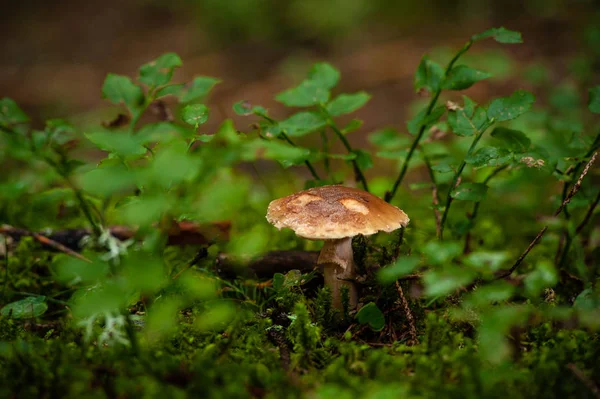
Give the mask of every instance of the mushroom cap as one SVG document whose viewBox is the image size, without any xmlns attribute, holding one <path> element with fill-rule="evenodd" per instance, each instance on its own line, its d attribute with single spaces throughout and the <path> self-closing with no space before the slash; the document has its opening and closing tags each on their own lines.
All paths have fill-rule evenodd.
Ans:
<svg viewBox="0 0 600 399">
<path fill-rule="evenodd" d="M 278 229 L 285 228 L 290 228 L 299 236 L 307 239 L 318 240 L 337 239 L 355 236 L 359 234 L 366 235 L 371 235 L 381 231 L 390 232 L 407 225 L 409 221 L 408 217 L 402 210 L 367 192 L 354 188 L 346 187 L 339 185 L 332 185 L 308 189 L 273 201 L 269 204 L 266 219 Z"/>
</svg>

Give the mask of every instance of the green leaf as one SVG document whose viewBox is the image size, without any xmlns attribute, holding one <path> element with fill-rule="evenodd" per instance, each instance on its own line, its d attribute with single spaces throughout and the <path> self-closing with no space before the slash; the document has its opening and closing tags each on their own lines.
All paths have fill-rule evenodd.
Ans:
<svg viewBox="0 0 600 399">
<path fill-rule="evenodd" d="M 260 106 L 253 106 L 247 101 L 243 100 L 233 104 L 232 108 L 237 115 L 245 116 L 254 114 L 259 115 L 267 115 L 267 111 L 264 107 Z"/>
<path fill-rule="evenodd" d="M 101 130 L 99 131 L 85 134 L 86 137 L 100 149 L 117 155 L 121 157 L 140 156 L 145 154 L 147 150 L 140 142 L 138 138 L 130 134 L 124 133 Z"/>
<path fill-rule="evenodd" d="M 478 202 L 484 199 L 487 193 L 488 186 L 482 183 L 464 183 L 452 191 L 451 197 L 457 200 L 472 201 Z"/>
<path fill-rule="evenodd" d="M 464 258 L 465 264 L 481 272 L 494 272 L 500 269 L 509 258 L 510 253 L 501 251 L 483 251 L 479 250 L 471 253 Z"/>
<path fill-rule="evenodd" d="M 0 126 L 9 127 L 13 125 L 18 124 L 29 122 L 29 118 L 25 112 L 10 98 L 5 97 L 0 100 Z"/>
<path fill-rule="evenodd" d="M 363 121 L 361 120 L 356 119 L 352 119 L 348 124 L 341 129 L 341 130 L 343 134 L 347 134 L 357 130 L 363 125 Z"/>
<path fill-rule="evenodd" d="M 368 324 L 372 329 L 376 331 L 380 331 L 384 328 L 385 324 L 385 318 L 383 314 L 374 302 L 369 302 L 360 309 L 355 316 L 360 324 Z"/>
<path fill-rule="evenodd" d="M 543 258 L 536 266 L 535 270 L 527 275 L 524 281 L 527 293 L 532 297 L 540 295 L 543 290 L 554 286 L 558 281 L 558 276 L 555 266 L 549 261 Z"/>
<path fill-rule="evenodd" d="M 529 110 L 532 106 L 535 100 L 535 96 L 530 92 L 523 90 L 516 90 L 511 96 L 499 98 L 492 101 L 487 110 L 487 115 L 489 119 L 493 119 L 497 122 L 511 120 L 516 118 Z"/>
<path fill-rule="evenodd" d="M 364 171 L 365 170 L 372 167 L 373 166 L 373 162 L 371 157 L 369 153 L 363 150 L 358 149 L 360 150 L 353 150 L 353 153 L 357 154 L 356 155 L 356 162 L 359 168 Z"/>
<path fill-rule="evenodd" d="M 290 107 L 306 107 L 321 104 L 325 104 L 329 99 L 330 94 L 329 90 L 337 85 L 340 77 L 339 71 L 329 64 L 325 63 L 317 63 L 310 70 L 307 78 L 301 84 L 294 88 L 289 89 L 277 95 L 276 100 Z"/>
<path fill-rule="evenodd" d="M 47 312 L 48 306 L 45 301 L 47 297 L 43 296 L 32 296 L 24 299 L 7 304 L 0 311 L 0 315 L 7 317 L 10 315 L 13 319 L 20 319 L 38 317 Z"/>
<path fill-rule="evenodd" d="M 104 82 L 102 89 L 102 96 L 114 104 L 124 103 L 127 108 L 132 112 L 136 111 L 144 101 L 144 94 L 141 88 L 133 83 L 129 77 L 113 74 L 108 74 Z"/>
<path fill-rule="evenodd" d="M 386 149 L 397 148 L 409 145 L 409 138 L 400 134 L 397 130 L 391 127 L 387 127 L 372 133 L 368 136 L 368 141 L 372 144 Z"/>
<path fill-rule="evenodd" d="M 326 89 L 330 89 L 336 86 L 339 81 L 340 77 L 340 72 L 336 68 L 331 65 L 327 63 L 316 63 L 311 69 L 308 74 L 308 80 L 312 81 L 319 87 Z"/>
<path fill-rule="evenodd" d="M 465 65 L 459 65 L 452 68 L 447 75 L 443 85 L 443 89 L 450 90 L 463 90 L 468 88 L 477 82 L 491 77 L 492 75 L 489 73 L 469 67 Z"/>
<path fill-rule="evenodd" d="M 471 283 L 475 277 L 475 273 L 468 269 L 454 266 L 444 267 L 444 270 L 432 270 L 424 274 L 423 281 L 425 284 L 425 294 L 430 297 L 444 296 L 452 293 L 462 287 Z"/>
<path fill-rule="evenodd" d="M 279 123 L 279 127 L 291 137 L 299 137 L 323 128 L 327 125 L 327 121 L 324 116 L 316 112 L 301 112 L 293 115 L 287 119 Z"/>
<path fill-rule="evenodd" d="M 116 159 L 108 159 L 102 162 L 98 167 L 79 176 L 77 180 L 79 184 L 86 193 L 102 197 L 108 197 L 116 193 L 135 188 L 136 181 L 134 172 L 130 171 L 121 161 Z"/>
<path fill-rule="evenodd" d="M 244 160 L 251 160 L 257 157 L 265 159 L 278 160 L 276 161 L 285 162 L 284 166 L 288 166 L 301 164 L 309 158 L 310 154 L 310 150 L 306 148 L 292 146 L 286 143 L 275 141 L 256 140 L 251 142 L 246 143 L 245 147 Z"/>
<path fill-rule="evenodd" d="M 181 66 L 182 62 L 179 56 L 174 53 L 167 53 L 160 56 L 155 60 L 140 67 L 139 74 L 139 81 L 151 87 L 155 87 L 165 85 L 171 80 L 174 69 Z"/>
<path fill-rule="evenodd" d="M 67 284 L 72 285 L 81 283 L 93 285 L 104 279 L 110 272 L 108 263 L 93 255 L 89 258 L 94 262 L 90 263 L 67 255 L 62 254 L 55 257 L 53 261 L 53 267 L 56 271 L 58 280 Z"/>
<path fill-rule="evenodd" d="M 456 105 L 451 106 L 448 114 L 448 124 L 453 133 L 459 136 L 471 136 L 477 134 L 487 122 L 488 120 L 485 109 L 481 108 L 467 96 L 463 96 L 463 107 L 461 108 Z"/>
<path fill-rule="evenodd" d="M 430 60 L 428 56 L 424 56 L 421 61 L 417 69 L 414 80 L 414 87 L 416 91 L 423 89 L 427 89 L 432 92 L 435 92 L 441 89 L 444 78 L 444 69 L 437 63 Z"/>
<path fill-rule="evenodd" d="M 307 107 L 320 104 L 325 104 L 329 99 L 330 93 L 328 89 L 324 88 L 316 82 L 309 80 L 305 80 L 297 87 L 284 91 L 276 96 L 276 100 L 290 107 Z"/>
<path fill-rule="evenodd" d="M 427 260 L 432 264 L 437 265 L 442 265 L 450 263 L 451 261 L 462 253 L 462 246 L 457 242 L 451 242 L 445 241 L 443 242 L 435 240 L 427 243 L 423 248 L 423 253 L 427 256 Z"/>
<path fill-rule="evenodd" d="M 365 92 L 361 91 L 353 94 L 341 94 L 327 104 L 326 109 L 329 114 L 333 116 L 338 116 L 350 113 L 355 111 L 365 105 L 369 100 L 371 96 Z"/>
<path fill-rule="evenodd" d="M 182 91 L 183 90 L 185 85 L 183 84 L 173 84 L 162 87 L 155 91 L 154 96 L 154 98 L 160 98 L 166 96 L 172 95 L 175 96 L 179 96 Z"/>
<path fill-rule="evenodd" d="M 465 158 L 465 162 L 471 165 L 476 168 L 486 166 L 501 166 L 507 164 L 513 157 L 512 153 L 504 148 L 491 147 L 483 147 L 479 149 L 474 153 L 469 155 Z"/>
<path fill-rule="evenodd" d="M 187 123 L 198 128 L 198 126 L 203 124 L 207 122 L 209 117 L 209 110 L 207 106 L 203 104 L 192 104 L 184 107 L 182 111 L 182 119 Z"/>
<path fill-rule="evenodd" d="M 181 137 L 190 139 L 195 136 L 195 130 L 191 127 L 179 125 L 171 122 L 158 122 L 154 123 L 146 124 L 138 130 L 135 135 L 141 144 L 147 144 L 157 142 L 164 142 L 169 141 L 177 137 Z"/>
<path fill-rule="evenodd" d="M 479 287 L 469 295 L 465 300 L 465 304 L 469 306 L 484 306 L 488 304 L 503 302 L 509 300 L 512 296 L 515 290 L 515 287 L 506 281 L 500 280 L 484 286 Z"/>
<path fill-rule="evenodd" d="M 379 270 L 377 277 L 380 282 L 384 284 L 392 283 L 399 279 L 399 278 L 411 273 L 418 266 L 419 262 L 419 258 L 415 256 L 410 257 L 401 257 L 394 263 Z"/>
<path fill-rule="evenodd" d="M 433 166 L 430 168 L 434 171 L 441 173 L 447 173 L 456 170 L 456 166 L 451 163 L 448 161 L 443 161 Z"/>
<path fill-rule="evenodd" d="M 509 30 L 503 27 L 498 28 L 492 28 L 487 30 L 483 32 L 472 36 L 471 40 L 475 42 L 487 38 L 492 38 L 496 41 L 500 43 L 507 44 L 515 44 L 523 42 L 522 37 L 520 32 L 514 31 Z"/>
<path fill-rule="evenodd" d="M 588 108 L 591 112 L 598 114 L 600 114 L 600 85 L 589 89 Z"/>
<path fill-rule="evenodd" d="M 221 83 L 221 80 L 216 78 L 210 77 L 195 77 L 190 84 L 185 86 L 184 90 L 181 91 L 179 95 L 179 100 L 183 103 L 185 103 L 201 99 L 203 99 L 208 95 L 215 85 Z"/>
<path fill-rule="evenodd" d="M 491 136 L 499 140 L 503 143 L 503 146 L 514 152 L 519 153 L 523 153 L 529 150 L 531 145 L 531 141 L 523 132 L 516 130 L 506 128 L 502 127 L 497 127 L 492 131 Z"/>
<path fill-rule="evenodd" d="M 410 134 L 415 135 L 419 132 L 421 128 L 425 127 L 425 130 L 429 128 L 437 122 L 446 111 L 446 106 L 439 106 L 434 108 L 430 114 L 426 115 L 427 110 L 425 108 L 421 111 L 412 119 L 407 122 L 407 127 Z"/>
</svg>

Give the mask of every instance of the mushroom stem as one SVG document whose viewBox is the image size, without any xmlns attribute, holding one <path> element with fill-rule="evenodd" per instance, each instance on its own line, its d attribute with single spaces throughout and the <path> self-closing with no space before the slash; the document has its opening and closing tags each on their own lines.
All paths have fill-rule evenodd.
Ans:
<svg viewBox="0 0 600 399">
<path fill-rule="evenodd" d="M 353 309 L 357 307 L 358 299 L 357 288 L 353 280 L 357 275 L 353 259 L 352 244 L 352 236 L 347 238 L 326 240 L 317 260 L 317 265 L 322 265 L 324 275 L 325 285 L 330 287 L 332 295 L 332 305 L 339 310 L 343 310 L 342 298 L 341 291 L 342 287 L 347 287 L 349 296 L 349 309 Z"/>
</svg>

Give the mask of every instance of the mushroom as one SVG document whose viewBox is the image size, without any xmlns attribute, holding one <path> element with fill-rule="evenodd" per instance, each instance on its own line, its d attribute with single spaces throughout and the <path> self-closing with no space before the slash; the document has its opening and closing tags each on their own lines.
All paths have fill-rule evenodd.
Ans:
<svg viewBox="0 0 600 399">
<path fill-rule="evenodd" d="M 409 218 L 402 210 L 367 192 L 358 189 L 336 185 L 332 185 L 308 189 L 273 201 L 269 204 L 266 219 L 278 229 L 291 228 L 298 236 L 311 240 L 325 240 L 316 264 L 323 267 L 325 283 L 331 289 L 333 306 L 342 310 L 341 288 L 345 286 L 349 291 L 349 308 L 354 309 L 358 301 L 357 289 L 353 281 L 357 275 L 352 253 L 352 237 L 359 235 L 371 235 L 380 231 L 391 232 L 408 224 Z"/>
</svg>

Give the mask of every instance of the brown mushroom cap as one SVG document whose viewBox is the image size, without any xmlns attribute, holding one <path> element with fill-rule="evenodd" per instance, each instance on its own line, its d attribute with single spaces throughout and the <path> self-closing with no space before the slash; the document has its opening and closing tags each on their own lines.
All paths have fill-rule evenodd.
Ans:
<svg viewBox="0 0 600 399">
<path fill-rule="evenodd" d="M 269 222 L 279 229 L 284 228 L 290 228 L 299 236 L 307 239 L 320 240 L 337 239 L 355 236 L 359 234 L 366 235 L 374 234 L 380 231 L 390 232 L 407 225 L 409 221 L 408 217 L 402 210 L 367 192 L 354 188 L 346 187 L 339 185 L 333 185 L 308 189 L 273 201 L 269 205 L 266 217 Z"/>
</svg>

